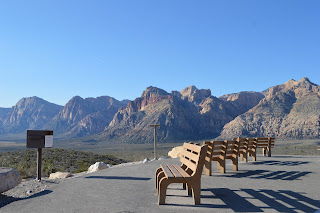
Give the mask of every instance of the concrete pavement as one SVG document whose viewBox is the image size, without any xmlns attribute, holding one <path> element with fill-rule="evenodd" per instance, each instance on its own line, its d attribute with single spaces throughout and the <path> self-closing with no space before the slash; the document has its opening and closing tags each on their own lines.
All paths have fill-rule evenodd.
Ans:
<svg viewBox="0 0 320 213">
<path fill-rule="evenodd" d="M 157 205 L 154 174 L 156 169 L 160 164 L 177 163 L 177 159 L 160 160 L 142 164 L 114 167 L 68 180 L 56 185 L 45 191 L 28 198 L 13 202 L 0 208 L 0 212 L 12 213 L 17 212 L 75 212 L 179 212 L 282 212 L 314 212 L 320 208 L 320 156 L 282 156 L 266 157 L 258 156 L 258 162 L 239 163 L 239 172 L 232 171 L 232 166 L 228 161 L 226 174 L 220 174 L 215 169 L 212 176 L 202 176 L 201 206 L 194 206 L 192 197 L 188 197 L 180 184 L 169 185 L 168 194 L 166 199 L 167 205 Z M 215 162 L 212 168 L 216 168 Z"/>
</svg>

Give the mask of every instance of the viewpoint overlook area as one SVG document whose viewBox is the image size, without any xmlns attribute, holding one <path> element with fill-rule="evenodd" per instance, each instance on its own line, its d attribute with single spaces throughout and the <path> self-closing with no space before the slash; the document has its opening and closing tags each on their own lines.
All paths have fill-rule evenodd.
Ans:
<svg viewBox="0 0 320 213">
<path fill-rule="evenodd" d="M 0 213 L 97 213 L 256 212 L 320 213 L 320 12 L 320 1 L 314 0 L 255 0 L 152 1 L 148 0 L 130 1 L 81 0 L 61 1 L 16 0 L 0 2 Z"/>
<path fill-rule="evenodd" d="M 314 212 L 320 209 L 319 178 L 319 166 L 320 160 L 319 156 L 283 156 L 263 157 L 259 154 L 257 162 L 239 163 L 239 171 L 232 171 L 232 165 L 227 163 L 227 173 L 221 174 L 214 169 L 212 176 L 201 175 L 201 205 L 193 206 L 193 200 L 182 188 L 182 184 L 173 184 L 169 185 L 166 201 L 168 205 L 158 205 L 154 173 L 159 164 L 178 163 L 178 159 L 168 159 L 130 165 L 117 166 L 65 180 L 29 197 L 13 200 L 8 204 L 0 206 L 0 212 L 8 213 L 17 212 L 25 213 L 34 212 L 108 212 L 207 212 L 213 211 L 218 212 Z"/>
</svg>

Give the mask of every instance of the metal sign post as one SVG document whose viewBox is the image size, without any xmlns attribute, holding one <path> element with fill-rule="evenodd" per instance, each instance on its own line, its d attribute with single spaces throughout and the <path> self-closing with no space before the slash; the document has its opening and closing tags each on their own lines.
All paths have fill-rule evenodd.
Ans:
<svg viewBox="0 0 320 213">
<path fill-rule="evenodd" d="M 42 168 L 41 170 L 42 162 L 42 148 L 38 148 L 37 157 L 37 180 L 40 181 L 41 181 L 41 174 Z"/>
<path fill-rule="evenodd" d="M 150 125 L 150 127 L 154 127 L 154 159 L 157 160 L 157 140 L 156 142 L 157 134 L 157 127 L 161 126 L 159 125 L 161 124 L 152 124 L 154 125 Z"/>
<path fill-rule="evenodd" d="M 27 130 L 27 148 L 36 148 L 38 149 L 37 154 L 37 180 L 40 181 L 41 181 L 41 177 L 42 155 L 42 148 L 49 148 L 53 146 L 53 131 L 51 130 Z"/>
</svg>

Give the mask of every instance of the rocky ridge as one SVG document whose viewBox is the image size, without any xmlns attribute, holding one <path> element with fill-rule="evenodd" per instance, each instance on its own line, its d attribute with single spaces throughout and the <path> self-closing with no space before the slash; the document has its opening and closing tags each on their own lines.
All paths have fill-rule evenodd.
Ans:
<svg viewBox="0 0 320 213">
<path fill-rule="evenodd" d="M 260 101 L 261 100 L 265 97 L 263 93 L 251 91 L 246 91 L 242 92 L 224 95 L 218 98 L 228 102 L 229 102 L 233 104 L 238 108 L 239 112 L 239 114 L 242 114 L 246 112 L 250 109 L 257 105 Z"/>
<path fill-rule="evenodd" d="M 48 124 L 43 127 L 46 129 L 53 129 L 57 135 L 59 134 L 65 137 L 79 137 L 83 136 L 97 133 L 102 131 L 108 125 L 119 108 L 125 106 L 126 102 L 122 102 L 108 96 L 103 96 L 95 98 L 86 98 L 84 99 L 78 96 L 75 96 L 70 100 Z"/>
<path fill-rule="evenodd" d="M 25 131 L 28 129 L 40 129 L 46 124 L 58 113 L 62 106 L 57 105 L 46 101 L 40 98 L 34 96 L 30 98 L 23 98 L 6 114 L 1 117 L 0 128 L 1 133 L 20 133 Z"/>
<path fill-rule="evenodd" d="M 129 102 L 126 108 L 121 108 L 115 115 L 113 119 L 103 133 L 99 134 L 98 140 L 108 140 L 117 139 L 115 140 L 131 143 L 142 143 L 152 141 L 153 135 L 150 129 L 150 125 L 156 123 L 160 124 L 158 139 L 162 141 L 192 140 L 198 138 L 205 137 L 209 138 L 218 136 L 223 126 L 228 122 L 238 115 L 237 108 L 232 104 L 219 99 L 211 95 L 211 90 L 198 90 L 195 86 L 191 86 L 184 89 L 180 92 L 174 91 L 170 93 L 155 87 L 149 87 L 143 92 L 141 96 L 133 101 Z"/>
<path fill-rule="evenodd" d="M 290 80 L 284 84 L 272 87 L 265 91 L 266 96 L 254 107 L 243 114 L 238 116 L 224 127 L 220 137 L 223 138 L 228 138 L 236 136 L 259 136 L 283 138 L 319 138 L 320 134 L 320 87 L 312 82 L 307 78 L 303 78 L 298 81 Z"/>
<path fill-rule="evenodd" d="M 210 89 L 199 89 L 194 86 L 190 86 L 180 91 L 167 92 L 159 88 L 148 86 L 141 96 L 132 101 L 119 101 L 113 98 L 106 96 L 84 99 L 78 96 L 73 97 L 64 107 L 56 105 L 35 97 L 21 99 L 12 109 L 1 108 L 0 113 L 8 112 L 0 118 L 0 134 L 24 134 L 26 129 L 53 129 L 57 138 L 71 138 L 87 136 L 86 141 L 122 142 L 129 143 L 144 143 L 153 141 L 153 134 L 150 130 L 150 124 L 159 123 L 158 140 L 175 142 L 189 140 L 211 139 L 220 136 L 224 138 L 229 138 L 235 136 L 272 136 L 283 138 L 319 138 L 319 86 L 313 83 L 308 78 L 303 78 L 298 81 L 292 79 L 284 84 L 278 85 L 261 92 L 243 92 L 225 95 L 218 98 L 212 95 Z"/>
<path fill-rule="evenodd" d="M 94 98 L 88 98 L 84 99 L 78 96 L 73 97 L 65 106 L 61 106 L 50 103 L 40 98 L 33 96 L 35 97 L 25 98 L 21 99 L 15 106 L 10 109 L 5 108 L 1 108 L 0 113 L 4 114 L 0 118 L 0 134 L 19 134 L 24 133 L 28 129 L 51 129 L 55 131 L 55 136 L 67 138 L 91 135 L 103 131 L 106 126 L 108 125 L 119 108 L 126 106 L 129 100 L 119 101 L 111 97 L 105 96 Z"/>
</svg>

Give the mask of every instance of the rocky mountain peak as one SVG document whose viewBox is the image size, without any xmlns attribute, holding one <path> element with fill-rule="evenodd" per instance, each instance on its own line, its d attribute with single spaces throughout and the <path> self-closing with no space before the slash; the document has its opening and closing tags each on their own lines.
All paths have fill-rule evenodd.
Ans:
<svg viewBox="0 0 320 213">
<path fill-rule="evenodd" d="M 311 85 L 315 86 L 317 85 L 313 83 L 306 77 L 304 77 L 297 81 L 293 79 L 291 79 L 283 85 L 288 89 L 291 89 L 295 87 L 302 87 L 308 85 L 308 86 Z"/>
<path fill-rule="evenodd" d="M 191 86 L 185 88 L 179 93 L 182 95 L 182 99 L 187 99 L 188 101 L 195 102 L 199 104 L 200 102 L 206 98 L 211 96 L 211 90 L 209 89 L 200 89 L 200 90 L 195 87 L 196 86 L 191 85 Z"/>
<path fill-rule="evenodd" d="M 193 85 L 190 86 L 185 88 L 180 92 L 182 96 L 191 96 L 197 89 L 198 91 L 197 87 L 196 87 Z"/>
<path fill-rule="evenodd" d="M 302 78 L 298 81 L 291 79 L 285 83 L 281 85 L 279 85 L 272 87 L 265 91 L 266 97 L 268 99 L 272 98 L 280 92 L 283 93 L 294 93 L 296 98 L 300 98 L 312 94 L 316 94 L 320 95 L 320 90 L 318 85 L 311 82 L 308 78 L 304 77 L 305 78 Z"/>
<path fill-rule="evenodd" d="M 83 101 L 85 100 L 81 97 L 79 96 L 75 96 L 69 100 L 67 104 L 76 103 L 78 103 Z"/>
<path fill-rule="evenodd" d="M 153 97 L 165 95 L 169 95 L 166 91 L 156 87 L 148 86 L 150 87 L 147 87 L 145 91 L 144 90 L 141 96 L 141 98 L 147 98 L 151 97 L 151 98 Z"/>
<path fill-rule="evenodd" d="M 25 98 L 20 99 L 16 105 L 5 115 L 2 118 L 3 132 L 17 133 L 25 131 L 26 129 L 30 129 L 41 128 L 52 119 L 54 115 L 58 113 L 62 106 L 57 105 L 46 101 L 38 97 L 34 96 L 33 97 Z"/>
<path fill-rule="evenodd" d="M 306 82 L 314 84 L 308 79 L 310 78 L 304 77 L 302 78 L 297 82 Z"/>
<path fill-rule="evenodd" d="M 31 105 L 40 104 L 45 102 L 44 100 L 36 96 L 32 96 L 34 97 L 23 98 L 18 101 L 15 107 L 25 107 L 29 105 Z"/>
<path fill-rule="evenodd" d="M 173 97 L 173 95 L 169 93 L 164 90 L 160 89 L 159 88 L 150 86 L 151 87 L 147 87 L 145 91 L 144 90 L 140 98 L 136 98 L 134 101 L 130 101 L 127 106 L 127 109 L 125 109 L 129 112 L 134 112 L 142 110 L 146 109 L 144 108 L 155 103 L 157 103 L 167 99 L 172 99 Z"/>
</svg>

